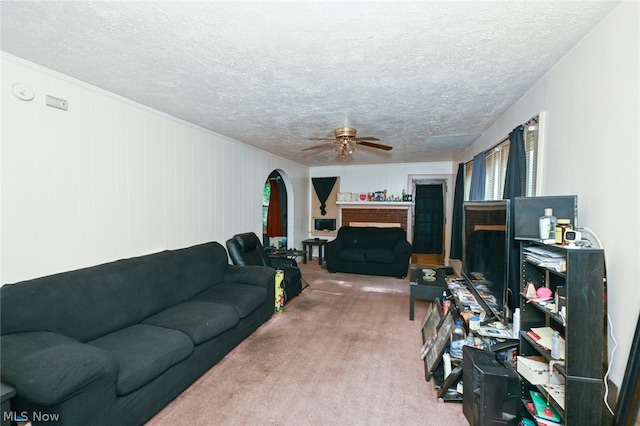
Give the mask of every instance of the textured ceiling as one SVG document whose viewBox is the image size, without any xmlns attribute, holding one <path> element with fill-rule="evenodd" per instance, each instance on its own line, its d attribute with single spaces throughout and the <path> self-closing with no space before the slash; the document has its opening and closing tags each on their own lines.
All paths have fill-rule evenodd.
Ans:
<svg viewBox="0 0 640 426">
<path fill-rule="evenodd" d="M 353 164 L 393 163 L 449 160 L 479 137 L 512 104 L 529 89 L 619 3 L 599 1 L 506 1 L 264 2 L 141 1 L 136 2 L 56 1 L 1 1 L 2 50 L 235 139 L 309 166 L 341 164 L 334 150 L 301 150 L 319 144 L 308 138 L 333 136 L 333 128 L 346 125 L 357 127 L 359 136 L 375 136 L 394 150 L 387 152 L 359 146 L 349 160 Z"/>
</svg>

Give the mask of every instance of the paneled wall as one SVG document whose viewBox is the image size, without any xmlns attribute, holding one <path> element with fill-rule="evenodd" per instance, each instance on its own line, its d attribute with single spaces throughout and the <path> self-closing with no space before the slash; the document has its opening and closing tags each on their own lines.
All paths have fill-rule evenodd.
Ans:
<svg viewBox="0 0 640 426">
<path fill-rule="evenodd" d="M 16 281 L 166 249 L 178 248 L 209 241 L 225 242 L 233 233 L 251 231 L 261 234 L 262 188 L 267 177 L 274 168 L 280 170 L 289 186 L 293 213 L 289 238 L 298 245 L 308 234 L 308 168 L 211 132 L 4 53 L 2 57 L 1 243 L 0 284 Z M 32 101 L 22 101 L 12 95 L 11 86 L 17 82 L 28 84 L 36 94 Z M 44 99 L 47 94 L 66 99 L 70 107 L 65 111 L 46 106 Z"/>
</svg>

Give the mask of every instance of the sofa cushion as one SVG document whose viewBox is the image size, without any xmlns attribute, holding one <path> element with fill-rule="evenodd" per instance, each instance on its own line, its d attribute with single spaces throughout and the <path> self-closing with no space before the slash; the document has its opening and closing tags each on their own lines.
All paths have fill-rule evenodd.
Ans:
<svg viewBox="0 0 640 426">
<path fill-rule="evenodd" d="M 242 319 L 247 316 L 266 301 L 267 297 L 267 289 L 260 287 L 251 285 L 235 283 L 225 283 L 215 286 L 197 297 L 197 300 L 224 304 L 233 307 Z"/>
<path fill-rule="evenodd" d="M 37 331 L 2 336 L 2 380 L 15 386 L 22 397 L 40 404 L 48 406 L 60 403 L 95 382 L 101 380 L 114 384 L 117 376 L 117 366 L 114 358 L 100 348 L 81 343 L 69 337 L 47 331 Z"/>
<path fill-rule="evenodd" d="M 385 263 L 391 264 L 396 262 L 396 257 L 391 249 L 376 249 L 372 248 L 367 250 L 365 255 L 366 261 L 370 262 Z"/>
<path fill-rule="evenodd" d="M 117 362 L 119 369 L 116 385 L 116 391 L 118 395 L 125 395 L 137 389 L 154 379 L 173 365 L 188 357 L 193 351 L 194 347 L 192 342 L 186 334 L 178 331 L 145 324 L 137 324 L 89 342 L 89 344 L 103 349 L 114 356 Z"/>
<path fill-rule="evenodd" d="M 365 254 L 367 249 L 361 248 L 345 248 L 338 252 L 338 258 L 342 260 L 348 261 L 363 262 L 366 260 Z"/>
<path fill-rule="evenodd" d="M 181 265 L 181 285 L 188 293 L 188 298 L 190 299 L 209 288 L 223 281 L 222 278 L 228 265 L 228 257 L 225 248 L 220 244 L 216 242 L 210 242 L 182 249 L 175 250 L 176 255 L 182 260 Z"/>
<path fill-rule="evenodd" d="M 2 334 L 39 330 L 47 330 L 71 337 L 81 342 L 86 342 L 138 323 L 150 316 L 178 303 L 189 300 L 189 296 L 180 279 L 181 260 L 169 250 L 159 253 L 121 260 L 100 265 L 43 277 L 14 284 L 8 284 L 1 287 L 1 310 Z"/>
<path fill-rule="evenodd" d="M 217 303 L 213 303 L 202 301 L 189 301 L 170 308 L 145 320 L 145 324 L 177 330 L 187 334 L 196 345 L 206 341 L 220 334 L 236 325 L 239 321 L 239 315 L 233 307 Z"/>
</svg>

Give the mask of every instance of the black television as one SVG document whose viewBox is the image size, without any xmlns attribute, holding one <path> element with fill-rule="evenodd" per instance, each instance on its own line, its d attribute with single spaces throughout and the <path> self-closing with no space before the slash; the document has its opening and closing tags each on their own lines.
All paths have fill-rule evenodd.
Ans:
<svg viewBox="0 0 640 426">
<path fill-rule="evenodd" d="M 463 376 L 463 413 L 471 426 L 492 425 L 518 425 L 520 418 L 520 379 L 518 373 L 510 366 L 501 361 L 496 353 L 467 346 L 463 346 L 462 372 Z"/>
<path fill-rule="evenodd" d="M 509 290 L 508 286 L 511 230 L 510 229 L 510 200 L 496 200 L 492 201 L 468 201 L 463 203 L 463 247 L 462 274 L 469 289 L 486 314 L 483 323 L 498 321 L 506 325 L 508 324 Z"/>
<path fill-rule="evenodd" d="M 319 231 L 335 231 L 336 229 L 336 219 L 331 219 L 324 218 L 320 219 L 314 219 L 314 230 Z"/>
</svg>

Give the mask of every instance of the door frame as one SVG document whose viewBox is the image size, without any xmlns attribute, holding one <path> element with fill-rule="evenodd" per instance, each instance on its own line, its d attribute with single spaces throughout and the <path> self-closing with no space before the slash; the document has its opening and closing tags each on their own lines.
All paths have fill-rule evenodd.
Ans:
<svg viewBox="0 0 640 426">
<path fill-rule="evenodd" d="M 452 214 L 452 194 L 450 194 L 449 188 L 453 188 L 452 183 L 455 176 L 451 174 L 413 174 L 408 175 L 407 186 L 414 202 L 414 204 L 411 208 L 411 224 L 415 226 L 415 199 L 417 185 L 442 185 L 443 189 L 444 223 L 443 229 L 444 233 L 443 250 L 444 264 L 448 265 L 449 258 L 451 234 L 451 222 L 449 219 Z M 413 234 L 408 237 L 410 242 L 413 243 Z"/>
<path fill-rule="evenodd" d="M 263 185 L 269 181 L 269 177 L 275 172 L 279 174 L 286 192 L 287 200 L 287 220 L 286 229 L 287 247 L 294 247 L 294 228 L 295 230 L 294 223 L 294 193 L 291 180 L 288 174 L 284 170 L 277 168 L 271 171 L 266 177 Z M 262 238 L 264 241 L 266 235 L 262 226 L 262 213 L 260 226 Z"/>
</svg>

